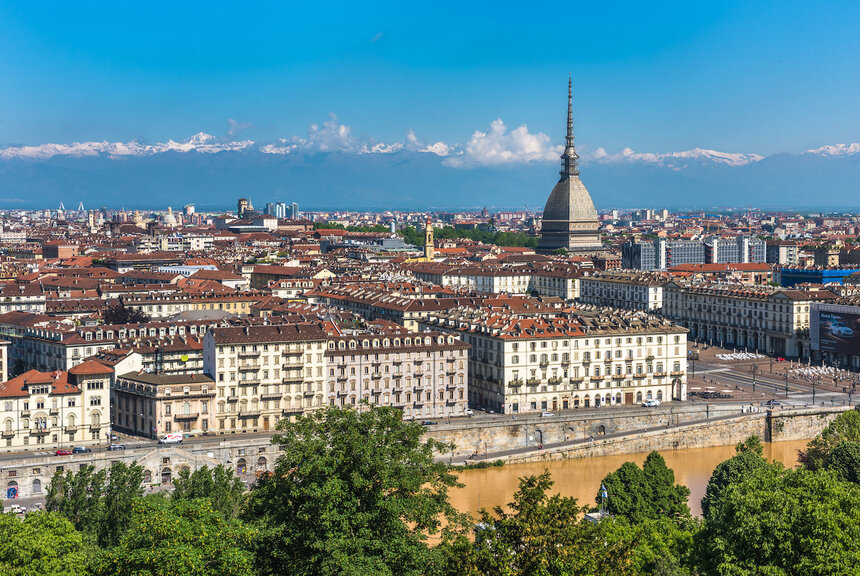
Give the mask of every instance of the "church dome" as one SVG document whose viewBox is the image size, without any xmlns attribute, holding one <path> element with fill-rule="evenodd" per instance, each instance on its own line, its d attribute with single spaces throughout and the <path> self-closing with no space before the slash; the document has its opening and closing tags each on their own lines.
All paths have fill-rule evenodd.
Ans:
<svg viewBox="0 0 860 576">
<path fill-rule="evenodd" d="M 570 176 L 559 181 L 554 188 L 547 201 L 543 214 L 543 220 L 576 221 L 596 221 L 598 217 L 596 209 L 588 191 L 578 176 Z"/>
<path fill-rule="evenodd" d="M 167 213 L 163 218 L 163 224 L 168 227 L 176 227 L 178 224 L 176 217 L 173 213 L 170 206 Z"/>
</svg>

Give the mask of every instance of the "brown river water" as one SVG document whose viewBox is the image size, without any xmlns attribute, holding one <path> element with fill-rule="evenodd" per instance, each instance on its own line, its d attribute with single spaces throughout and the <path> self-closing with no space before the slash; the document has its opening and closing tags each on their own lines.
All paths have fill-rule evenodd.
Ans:
<svg viewBox="0 0 860 576">
<path fill-rule="evenodd" d="M 465 470 L 459 473 L 460 481 L 466 486 L 451 491 L 451 501 L 458 510 L 471 513 L 475 518 L 482 507 L 489 509 L 497 505 L 508 503 L 517 489 L 519 477 L 539 474 L 548 468 L 554 481 L 553 492 L 578 499 L 580 505 L 594 505 L 595 496 L 603 478 L 627 461 L 633 461 L 641 466 L 648 453 L 643 453 L 534 463 L 514 464 L 483 469 Z M 676 482 L 684 484 L 691 490 L 689 504 L 692 514 L 701 515 L 700 501 L 704 494 L 711 475 L 717 465 L 735 454 L 734 446 L 701 448 L 661 452 L 668 466 L 674 470 Z M 788 467 L 797 466 L 797 452 L 806 448 L 808 440 L 764 443 L 764 456 L 781 462 Z"/>
</svg>

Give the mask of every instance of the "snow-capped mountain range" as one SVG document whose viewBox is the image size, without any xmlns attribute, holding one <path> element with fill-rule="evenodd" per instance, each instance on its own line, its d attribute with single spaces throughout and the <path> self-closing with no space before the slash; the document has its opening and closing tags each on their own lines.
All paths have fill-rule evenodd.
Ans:
<svg viewBox="0 0 860 576">
<path fill-rule="evenodd" d="M 211 154 L 226 152 L 257 152 L 274 155 L 284 155 L 300 152 L 343 152 L 359 154 L 394 154 L 405 151 L 421 152 L 448 159 L 444 165 L 458 167 L 470 167 L 485 165 L 556 161 L 561 152 L 561 146 L 550 146 L 544 134 L 528 134 L 535 142 L 517 142 L 516 133 L 519 128 L 491 140 L 492 134 L 477 132 L 466 145 L 438 142 L 430 144 L 421 143 L 411 131 L 404 142 L 387 143 L 377 142 L 357 142 L 352 138 L 348 127 L 336 126 L 329 131 L 341 130 L 338 138 L 333 141 L 325 135 L 325 128 L 311 133 L 308 138 L 294 137 L 266 143 L 258 143 L 252 140 L 224 140 L 203 132 L 178 142 L 171 139 L 164 143 L 148 144 L 136 141 L 124 142 L 94 141 L 65 144 L 50 143 L 46 144 L 0 148 L 0 160 L 20 159 L 29 160 L 44 160 L 56 157 L 95 157 L 120 158 L 157 155 L 171 152 Z M 683 168 L 692 162 L 709 162 L 730 166 L 744 166 L 763 160 L 765 156 L 752 153 L 735 153 L 699 148 L 684 151 L 663 153 L 637 152 L 628 147 L 614 154 L 600 147 L 592 151 L 586 150 L 581 154 L 583 161 L 605 164 L 626 163 L 640 163 L 676 169 Z M 823 157 L 844 157 L 860 153 L 860 143 L 830 145 L 808 150 L 803 153 Z"/>
<path fill-rule="evenodd" d="M 297 201 L 306 209 L 451 209 L 475 207 L 517 208 L 542 207 L 558 176 L 554 166 L 563 150 L 547 134 L 531 132 L 525 124 L 510 130 L 500 119 L 473 133 L 464 144 L 423 141 L 411 130 L 401 142 L 382 142 L 354 137 L 350 128 L 333 118 L 309 128 L 307 136 L 284 138 L 269 142 L 215 136 L 201 132 L 185 140 L 150 144 L 142 142 L 84 142 L 0 147 L 0 209 L 76 204 L 156 208 L 185 203 L 217 209 L 233 205 L 237 196 L 250 195 L 255 199 Z M 860 208 L 860 142 L 818 147 L 799 154 L 730 153 L 701 148 L 669 153 L 638 152 L 628 148 L 612 153 L 602 148 L 577 147 L 582 159 L 582 178 L 599 208 L 744 206 L 752 202 L 761 207 L 808 208 Z"/>
</svg>

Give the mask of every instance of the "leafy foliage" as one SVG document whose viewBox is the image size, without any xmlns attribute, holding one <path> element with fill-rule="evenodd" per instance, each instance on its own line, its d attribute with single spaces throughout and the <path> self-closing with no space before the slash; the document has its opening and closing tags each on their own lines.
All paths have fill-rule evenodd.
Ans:
<svg viewBox="0 0 860 576">
<path fill-rule="evenodd" d="M 850 410 L 841 414 L 836 418 L 815 438 L 809 442 L 804 459 L 806 467 L 811 470 L 816 470 L 824 467 L 827 457 L 836 446 L 845 441 L 860 442 L 860 411 Z"/>
<path fill-rule="evenodd" d="M 686 502 L 690 492 L 686 486 L 675 484 L 674 472 L 667 466 L 662 456 L 657 451 L 649 453 L 641 469 L 634 462 L 626 462 L 617 470 L 607 475 L 602 482 L 609 496 L 604 500 L 599 489 L 596 500 L 610 514 L 623 517 L 636 524 L 651 520 L 666 518 L 680 519 L 690 517 L 690 512 Z"/>
<path fill-rule="evenodd" d="M 116 544 L 130 525 L 132 504 L 142 496 L 143 468 L 135 463 L 128 465 L 115 460 L 109 471 L 105 470 L 96 471 L 92 465 L 84 465 L 78 472 L 68 471 L 64 473 L 58 470 L 53 477 L 46 495 L 46 510 L 60 513 L 70 520 L 77 530 L 94 539 L 101 546 L 111 546 Z"/>
<path fill-rule="evenodd" d="M 321 575 L 347 574 L 388 575 L 422 575 L 436 553 L 426 543 L 428 535 L 439 532 L 441 516 L 453 527 L 462 526 L 462 518 L 448 502 L 448 489 L 459 484 L 445 464 L 435 462 L 435 454 L 451 448 L 432 439 L 422 441 L 423 427 L 416 423 L 403 421 L 399 411 L 389 408 L 375 408 L 364 412 L 326 408 L 292 422 L 282 420 L 273 441 L 281 445 L 283 450 L 273 473 L 262 477 L 254 487 L 249 500 L 247 518 L 257 521 L 262 532 L 256 552 L 262 574 Z"/>
<path fill-rule="evenodd" d="M 714 471 L 712 475 L 701 503 L 703 515 L 706 519 L 710 519 L 712 507 L 716 506 L 723 492 L 728 486 L 741 482 L 746 475 L 763 471 L 770 465 L 762 456 L 763 451 L 759 438 L 754 436 L 736 447 L 737 455 L 719 464 Z"/>
<path fill-rule="evenodd" d="M 60 514 L 41 511 L 27 514 L 23 520 L 12 514 L 0 514 L 0 572 L 6 576 L 75 576 L 87 574 L 88 554 L 82 536 L 67 519 Z"/>
<path fill-rule="evenodd" d="M 255 575 L 253 554 L 251 548 L 254 532 L 239 521 L 225 518 L 207 499 L 170 501 L 160 497 L 147 497 L 137 501 L 133 507 L 133 520 L 130 528 L 118 546 L 106 552 L 96 571 L 99 576 L 251 576 Z"/>
<path fill-rule="evenodd" d="M 344 230 L 352 232 L 366 232 L 385 233 L 390 231 L 388 226 L 382 225 L 354 226 L 345 226 L 339 223 L 327 222 L 316 222 L 312 225 L 314 230 L 323 229 L 333 229 Z"/>
<path fill-rule="evenodd" d="M 131 307 L 127 307 L 120 303 L 113 306 L 105 307 L 103 314 L 105 324 L 130 324 L 145 323 L 149 322 L 150 317 L 139 308 Z"/>
<path fill-rule="evenodd" d="M 831 470 L 842 480 L 858 484 L 860 484 L 860 442 L 842 442 L 833 449 L 826 459 L 825 466 L 828 470 Z"/>
<path fill-rule="evenodd" d="M 506 232 L 493 232 L 477 229 L 457 229 L 447 226 L 435 232 L 435 239 L 450 239 L 463 238 L 504 247 L 536 247 L 539 238 L 522 233 Z M 424 232 L 413 227 L 406 227 L 398 231 L 406 243 L 418 246 L 424 245 Z"/>
<path fill-rule="evenodd" d="M 575 499 L 547 494 L 553 483 L 547 471 L 540 475 L 522 478 L 507 512 L 500 506 L 495 507 L 492 514 L 484 509 L 473 546 L 464 536 L 442 546 L 446 562 L 441 573 L 447 575 L 492 576 L 619 575 L 636 574 L 631 565 L 632 543 L 627 537 L 616 537 L 610 543 L 606 540 L 600 526 L 580 519 L 585 509 L 578 506 Z"/>
<path fill-rule="evenodd" d="M 815 576 L 856 574 L 860 566 L 860 486 L 839 481 L 834 473 L 828 471 L 788 470 L 774 464 L 745 475 L 725 488 L 718 501 L 712 505 L 705 527 L 695 538 L 700 567 L 705 574 Z"/>
<path fill-rule="evenodd" d="M 222 465 L 218 465 L 213 469 L 206 467 L 199 468 L 192 473 L 185 469 L 181 470 L 177 478 L 173 482 L 175 488 L 171 498 L 175 501 L 208 498 L 214 508 L 228 518 L 234 518 L 238 516 L 244 499 L 245 486 L 241 479 L 235 476 L 231 470 Z"/>
</svg>

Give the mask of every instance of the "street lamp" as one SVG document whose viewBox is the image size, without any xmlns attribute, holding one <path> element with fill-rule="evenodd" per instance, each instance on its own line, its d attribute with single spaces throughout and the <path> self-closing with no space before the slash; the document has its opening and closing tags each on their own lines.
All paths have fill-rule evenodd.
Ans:
<svg viewBox="0 0 860 576">
<path fill-rule="evenodd" d="M 753 375 L 752 386 L 753 386 L 752 391 L 754 395 L 756 391 L 756 372 L 757 366 L 753 364 L 752 371 Z"/>
<path fill-rule="evenodd" d="M 787 399 L 789 395 L 788 378 L 788 374 L 786 371 L 785 376 L 785 393 Z"/>
</svg>

